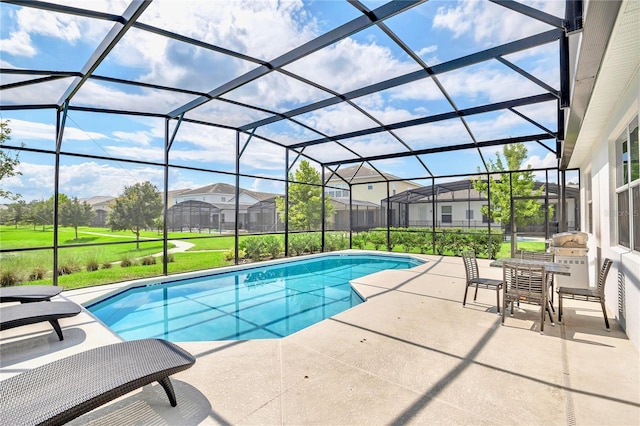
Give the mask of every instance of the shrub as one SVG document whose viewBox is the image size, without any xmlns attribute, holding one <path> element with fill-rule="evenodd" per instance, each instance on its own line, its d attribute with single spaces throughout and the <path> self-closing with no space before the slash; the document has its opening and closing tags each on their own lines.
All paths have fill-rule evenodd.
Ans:
<svg viewBox="0 0 640 426">
<path fill-rule="evenodd" d="M 130 267 L 135 265 L 136 264 L 134 259 L 126 257 L 121 260 L 120 265 L 122 267 Z"/>
<path fill-rule="evenodd" d="M 352 241 L 353 246 L 359 249 L 364 249 L 366 245 L 368 242 L 368 233 L 366 232 L 362 232 L 358 234 L 353 236 Z"/>
<path fill-rule="evenodd" d="M 325 234 L 325 251 L 333 251 L 342 250 L 348 248 L 348 237 L 344 233 L 340 232 L 331 232 Z"/>
<path fill-rule="evenodd" d="M 290 254 L 297 255 L 295 256 L 301 255 L 305 252 L 307 245 L 304 234 L 291 234 L 289 237 L 289 248 Z"/>
<path fill-rule="evenodd" d="M 86 265 L 86 269 L 88 272 L 92 272 L 98 270 L 99 268 L 99 264 L 97 260 L 93 259 L 89 260 L 88 260 Z"/>
<path fill-rule="evenodd" d="M 11 286 L 19 284 L 21 282 L 20 278 L 16 272 L 11 270 L 5 270 L 0 273 L 0 286 L 3 287 Z"/>
<path fill-rule="evenodd" d="M 69 275 L 75 272 L 81 271 L 81 267 L 73 260 L 68 260 L 64 262 L 63 262 L 58 266 L 57 273 L 58 276 L 67 275 Z"/>
<path fill-rule="evenodd" d="M 275 258 L 278 257 L 282 251 L 282 246 L 280 238 L 273 235 L 267 235 L 263 237 L 262 236 L 261 253 Z"/>
<path fill-rule="evenodd" d="M 235 251 L 233 247 L 228 250 L 228 251 L 224 253 L 224 260 L 227 261 L 234 261 L 235 257 Z M 242 259 L 246 258 L 246 253 L 244 250 L 240 249 L 238 251 L 238 259 Z"/>
<path fill-rule="evenodd" d="M 102 269 L 110 269 L 112 267 L 112 263 L 108 262 L 104 262 L 102 265 Z"/>
<path fill-rule="evenodd" d="M 37 267 L 32 270 L 32 271 L 29 276 L 29 281 L 41 280 L 45 277 L 46 273 L 46 270 L 42 267 Z"/>
<path fill-rule="evenodd" d="M 387 243 L 387 240 L 386 233 L 382 231 L 373 231 L 369 233 L 369 242 L 374 245 L 374 249 L 378 251 L 380 247 L 385 247 Z"/>
<path fill-rule="evenodd" d="M 262 248 L 263 242 L 262 238 L 253 236 L 255 237 L 248 237 L 242 240 L 240 244 L 240 248 L 245 251 L 246 255 L 253 261 L 257 261 L 261 259 Z"/>
<path fill-rule="evenodd" d="M 141 259 L 141 264 L 144 265 L 148 266 L 149 265 L 155 265 L 156 263 L 156 258 L 152 256 L 146 256 Z"/>
<path fill-rule="evenodd" d="M 170 263 L 175 262 L 175 258 L 173 253 L 169 253 L 167 257 L 167 263 Z M 164 263 L 164 255 L 162 258 Z"/>
</svg>

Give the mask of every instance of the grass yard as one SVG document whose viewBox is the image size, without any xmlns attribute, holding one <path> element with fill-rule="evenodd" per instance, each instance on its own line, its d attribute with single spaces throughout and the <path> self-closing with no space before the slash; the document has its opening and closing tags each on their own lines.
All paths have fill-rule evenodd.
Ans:
<svg viewBox="0 0 640 426">
<path fill-rule="evenodd" d="M 134 234 L 129 231 L 114 231 L 104 228 L 81 227 L 78 231 L 79 238 L 75 240 L 75 230 L 63 227 L 58 229 L 59 247 L 58 258 L 59 284 L 66 288 L 77 288 L 162 275 L 162 257 L 155 258 L 156 263 L 149 259 L 151 255 L 157 255 L 163 252 L 163 242 L 156 240 L 161 237 L 154 231 L 143 232 L 137 249 Z M 0 226 L 0 247 L 4 250 L 44 247 L 38 250 L 0 253 L 0 277 L 3 285 L 28 284 L 51 284 L 53 280 L 53 227 L 34 229 L 30 226 Z M 172 254 L 173 261 L 168 264 L 169 274 L 209 269 L 234 264 L 224 258 L 225 253 L 234 247 L 235 237 L 227 235 L 187 233 L 169 233 L 169 240 L 180 240 L 194 245 L 186 251 Z M 518 249 L 544 251 L 544 242 L 518 242 Z M 497 257 L 510 257 L 510 243 L 503 243 Z M 395 246 L 393 252 L 404 252 L 404 246 Z M 127 267 L 121 267 L 120 262 L 133 264 Z M 146 265 L 140 264 L 146 258 L 150 264 Z M 373 244 L 367 244 L 366 248 L 373 250 Z M 240 241 L 250 237 L 241 235 Z M 174 248 L 175 244 L 169 243 L 168 248 Z M 88 246 L 83 244 L 102 244 Z M 419 253 L 417 248 L 411 252 Z"/>
</svg>

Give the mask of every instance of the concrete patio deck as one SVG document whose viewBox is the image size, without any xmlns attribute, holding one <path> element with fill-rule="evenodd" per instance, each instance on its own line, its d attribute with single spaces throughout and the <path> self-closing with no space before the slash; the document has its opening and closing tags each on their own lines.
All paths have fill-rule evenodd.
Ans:
<svg viewBox="0 0 640 426">
<path fill-rule="evenodd" d="M 493 291 L 479 290 L 477 302 L 470 297 L 466 307 L 462 307 L 465 272 L 460 257 L 424 256 L 429 262 L 410 270 L 386 271 L 359 279 L 353 284 L 368 302 L 280 340 L 268 340 L 179 343 L 198 359 L 194 367 L 172 377 L 179 405 L 171 408 L 161 387 L 156 384 L 132 393 L 79 418 L 70 424 L 129 424 L 180 425 L 236 424 L 284 425 L 439 424 L 640 425 L 640 355 L 613 319 L 611 332 L 606 332 L 598 304 L 566 300 L 564 322 L 553 327 L 547 322 L 544 334 L 539 334 L 538 307 L 525 305 L 501 327 Z M 119 341 L 116 336 L 85 312 L 76 317 L 61 320 L 65 340 L 60 342 L 47 323 L 4 331 L 0 337 L 0 379 L 88 348 Z M 110 286 L 63 292 L 61 296 L 82 304 Z M 500 278 L 502 270 L 488 267 L 489 261 L 479 260 L 481 275 Z"/>
</svg>

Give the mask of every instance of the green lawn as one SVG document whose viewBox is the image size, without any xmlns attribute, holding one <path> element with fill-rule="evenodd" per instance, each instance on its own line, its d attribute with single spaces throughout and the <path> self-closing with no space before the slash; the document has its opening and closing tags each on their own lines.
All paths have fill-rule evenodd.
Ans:
<svg viewBox="0 0 640 426">
<path fill-rule="evenodd" d="M 162 241 L 148 241 L 141 239 L 137 250 L 134 235 L 129 231 L 113 231 L 103 228 L 81 227 L 79 231 L 79 238 L 75 240 L 75 231 L 71 228 L 59 228 L 59 248 L 58 267 L 64 267 L 73 271 L 70 275 L 60 275 L 57 282 L 65 288 L 76 288 L 162 275 L 161 257 L 156 259 L 158 263 L 154 265 L 141 265 L 140 260 L 149 255 L 161 253 L 163 249 Z M 224 259 L 224 253 L 234 246 L 235 237 L 226 235 L 222 236 L 214 234 L 205 238 L 189 238 L 184 237 L 202 237 L 207 234 L 185 233 L 170 233 L 169 239 L 180 240 L 195 244 L 189 251 L 172 255 L 174 260 L 168 264 L 168 273 L 174 273 L 207 269 L 232 264 Z M 44 248 L 38 250 L 0 254 L 0 274 L 4 280 L 6 275 L 13 275 L 17 281 L 27 284 L 51 284 L 53 280 L 53 248 Z M 0 248 L 4 249 L 46 247 L 53 245 L 53 230 L 50 226 L 43 231 L 41 227 L 34 229 L 30 226 L 0 226 Z M 536 251 L 544 251 L 544 242 L 520 242 L 517 248 Z M 510 257 L 510 244 L 505 242 L 496 257 Z M 143 232 L 142 237 L 156 239 L 160 237 L 157 232 Z M 128 267 L 120 267 L 119 262 L 130 259 L 136 265 Z M 99 269 L 95 271 L 87 271 L 87 267 L 92 263 L 98 265 Z M 401 245 L 394 248 L 394 252 L 404 252 Z M 34 274 L 44 275 L 44 279 L 34 279 Z M 89 246 L 77 246 L 89 243 L 103 245 Z M 124 242 L 121 244 L 103 244 L 112 242 Z M 370 243 L 366 248 L 375 249 Z M 169 242 L 169 248 L 176 246 Z M 418 249 L 411 251 L 418 254 Z M 240 240 L 248 237 L 241 236 Z"/>
</svg>

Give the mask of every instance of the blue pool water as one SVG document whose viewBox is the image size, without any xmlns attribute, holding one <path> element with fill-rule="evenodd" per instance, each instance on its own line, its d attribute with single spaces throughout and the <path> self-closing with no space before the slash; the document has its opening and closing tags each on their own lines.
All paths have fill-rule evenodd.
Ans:
<svg viewBox="0 0 640 426">
<path fill-rule="evenodd" d="M 349 281 L 378 271 L 389 269 L 404 269 L 417 266 L 423 262 L 413 258 L 378 255 L 328 255 L 304 260 L 299 260 L 165 283 L 132 288 L 90 306 L 87 309 L 125 340 L 153 337 L 163 338 L 172 342 L 279 338 L 293 333 L 361 303 L 362 299 L 350 286 Z"/>
</svg>

